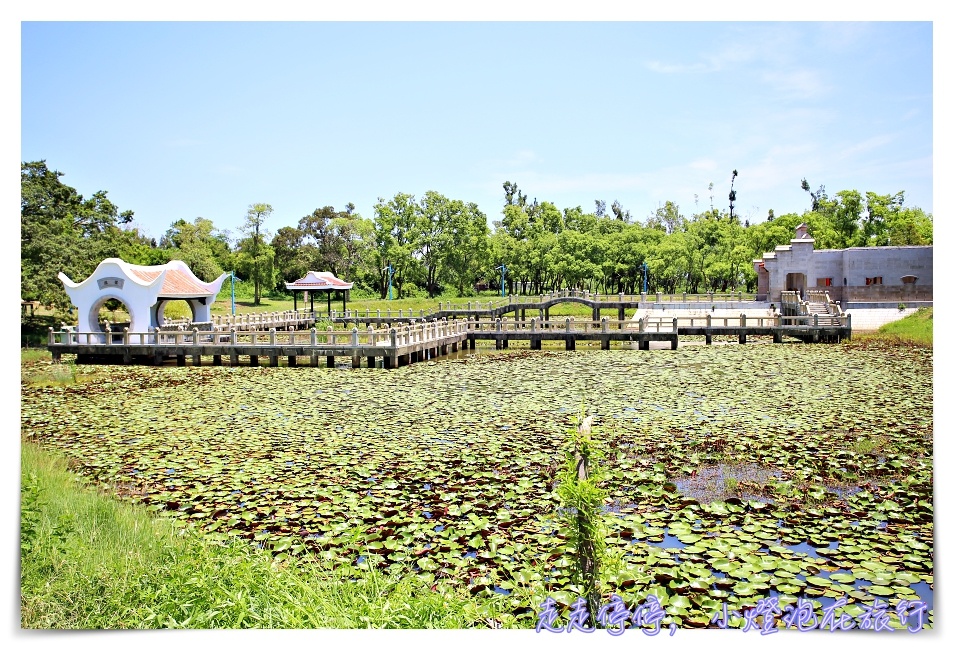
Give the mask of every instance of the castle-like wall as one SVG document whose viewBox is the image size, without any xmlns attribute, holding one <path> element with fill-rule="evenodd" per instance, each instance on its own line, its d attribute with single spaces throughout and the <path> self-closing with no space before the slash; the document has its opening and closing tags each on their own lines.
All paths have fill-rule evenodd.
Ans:
<svg viewBox="0 0 954 650">
<path fill-rule="evenodd" d="M 766 300 L 779 301 L 783 290 L 797 290 L 804 296 L 809 289 L 827 290 L 831 299 L 842 302 L 912 302 L 933 300 L 933 246 L 860 247 L 832 250 L 813 250 L 814 241 L 801 226 L 791 244 L 777 247 L 754 263 L 759 275 L 758 294 L 766 294 Z"/>
<path fill-rule="evenodd" d="M 882 286 L 899 286 L 903 284 L 902 277 L 909 275 L 918 276 L 914 286 L 933 286 L 933 246 L 890 246 L 889 247 L 849 248 L 844 251 L 845 276 L 849 287 L 865 287 L 872 286 L 866 281 L 870 278 L 880 277 Z"/>
</svg>

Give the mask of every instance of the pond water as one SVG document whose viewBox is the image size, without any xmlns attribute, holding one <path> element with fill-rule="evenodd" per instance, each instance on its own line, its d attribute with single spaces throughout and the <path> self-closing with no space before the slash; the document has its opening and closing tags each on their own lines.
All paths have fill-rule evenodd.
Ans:
<svg viewBox="0 0 954 650">
<path fill-rule="evenodd" d="M 654 589 L 676 623 L 699 622 L 725 601 L 733 608 L 752 605 L 770 592 L 790 601 L 852 593 L 859 603 L 930 597 L 933 581 L 932 356 L 929 350 L 788 344 L 716 347 L 688 346 L 676 350 L 476 351 L 393 370 L 260 367 L 116 367 L 108 382 L 22 391 L 22 435 L 72 457 L 81 470 L 105 484 L 121 484 L 153 511 L 190 521 L 214 540 L 239 535 L 271 548 L 291 537 L 300 553 L 321 552 L 346 571 L 362 572 L 369 554 L 425 581 L 451 581 L 483 598 L 503 598 L 532 627 L 535 610 L 548 594 L 567 607 L 574 600 L 572 556 L 555 490 L 568 436 L 581 411 L 594 416 L 594 435 L 604 454 L 605 523 L 612 570 L 603 581 L 604 596 L 617 591 L 632 605 Z M 691 478 L 721 483 L 722 493 L 693 492 Z"/>
</svg>

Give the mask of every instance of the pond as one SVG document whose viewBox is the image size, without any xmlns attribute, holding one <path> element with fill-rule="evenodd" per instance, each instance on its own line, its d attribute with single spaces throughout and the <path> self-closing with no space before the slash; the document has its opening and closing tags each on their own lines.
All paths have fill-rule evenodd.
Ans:
<svg viewBox="0 0 954 650">
<path fill-rule="evenodd" d="M 933 617 L 933 353 L 924 349 L 833 345 L 784 344 L 716 347 L 687 346 L 675 351 L 502 351 L 421 363 L 394 370 L 242 367 L 115 367 L 104 382 L 22 390 L 22 435 L 72 457 L 82 470 L 117 493 L 202 529 L 212 541 L 237 535 L 278 554 L 312 554 L 358 575 L 371 563 L 387 571 L 416 573 L 427 582 L 456 582 L 478 598 L 504 598 L 531 628 L 543 599 L 551 597 L 564 608 L 576 600 L 570 553 L 561 530 L 555 489 L 567 435 L 581 409 L 592 416 L 605 459 L 607 558 L 602 595 L 619 594 L 631 607 L 653 593 L 677 626 L 707 626 L 717 612 L 754 606 L 761 598 L 776 597 L 782 607 L 807 598 L 819 609 L 846 598 L 840 611 L 856 617 L 879 599 L 893 607 L 902 600 L 925 600 Z"/>
</svg>

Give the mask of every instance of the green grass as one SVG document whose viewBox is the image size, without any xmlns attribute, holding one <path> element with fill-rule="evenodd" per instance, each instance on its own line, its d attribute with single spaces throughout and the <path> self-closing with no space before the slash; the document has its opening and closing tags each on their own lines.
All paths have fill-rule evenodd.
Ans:
<svg viewBox="0 0 954 650">
<path fill-rule="evenodd" d="M 859 340 L 880 340 L 890 342 L 897 342 L 929 347 L 933 347 L 933 307 L 929 308 L 922 308 L 896 321 L 881 326 L 876 332 L 859 336 Z"/>
<path fill-rule="evenodd" d="M 88 488 L 59 458 L 24 440 L 21 447 L 21 627 L 48 629 L 195 628 L 459 628 L 513 623 L 498 612 L 498 601 L 490 598 L 479 601 L 449 589 L 428 590 L 412 575 L 401 580 L 370 568 L 358 579 L 340 576 L 313 562 L 294 561 L 276 562 L 268 554 L 239 541 L 224 545 L 212 544 L 164 519 L 152 519 L 140 508 Z"/>
<path fill-rule="evenodd" d="M 62 363 L 53 363 L 51 354 L 47 349 L 21 348 L 21 382 L 32 386 L 43 387 L 73 385 L 82 382 L 100 379 L 105 373 L 103 369 L 90 366 L 76 367 L 74 355 L 64 355 Z"/>
</svg>

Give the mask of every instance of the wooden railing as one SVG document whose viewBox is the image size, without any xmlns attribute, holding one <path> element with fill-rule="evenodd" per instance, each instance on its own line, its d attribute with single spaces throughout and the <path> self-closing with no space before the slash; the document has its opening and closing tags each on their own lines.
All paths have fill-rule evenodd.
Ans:
<svg viewBox="0 0 954 650">
<path fill-rule="evenodd" d="M 425 343 L 463 334 L 468 331 L 468 321 L 437 320 L 409 325 L 400 324 L 394 327 L 368 327 L 363 329 L 337 330 L 330 327 L 322 332 L 316 329 L 281 331 L 275 329 L 259 330 L 202 331 L 195 328 L 190 330 L 138 332 L 109 332 L 79 333 L 68 330 L 49 330 L 48 346 L 64 345 L 187 346 L 219 345 L 262 346 L 301 346 L 305 347 L 330 346 L 352 347 L 367 346 L 401 347 L 416 343 Z"/>
<path fill-rule="evenodd" d="M 253 329 L 266 330 L 272 327 L 306 326 L 315 322 L 316 318 L 316 313 L 309 310 L 286 310 L 284 311 L 249 313 L 233 315 L 215 315 L 211 321 L 211 329 L 223 331 L 227 331 L 233 328 L 241 330 L 249 330 Z M 179 326 L 189 329 L 196 324 L 191 319 L 184 318 L 180 319 L 165 319 L 163 323 L 163 329 Z"/>
</svg>

